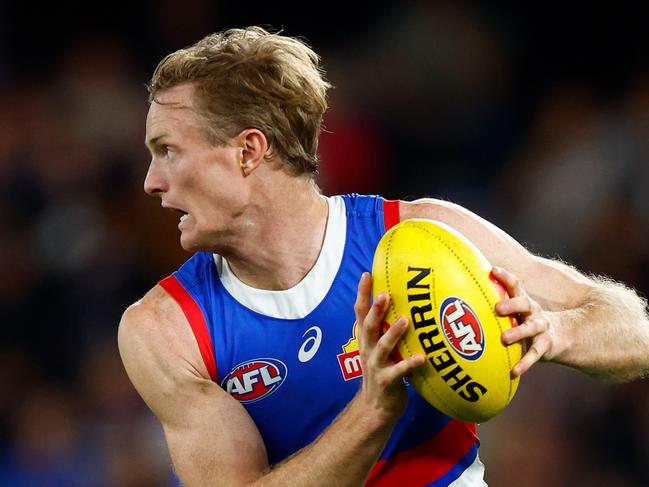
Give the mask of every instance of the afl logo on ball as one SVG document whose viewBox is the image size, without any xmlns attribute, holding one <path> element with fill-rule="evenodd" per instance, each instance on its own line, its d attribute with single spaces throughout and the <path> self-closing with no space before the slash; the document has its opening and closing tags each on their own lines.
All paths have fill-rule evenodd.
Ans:
<svg viewBox="0 0 649 487">
<path fill-rule="evenodd" d="M 250 403 L 260 400 L 276 391 L 283 383 L 287 376 L 287 367 L 282 361 L 270 358 L 259 358 L 242 363 L 236 366 L 221 382 L 221 386 L 236 399 L 242 403 Z"/>
<path fill-rule="evenodd" d="M 468 360 L 473 361 L 479 359 L 484 350 L 484 334 L 479 320 L 474 312 L 466 302 L 459 298 L 455 297 L 449 297 L 444 300 L 440 309 L 440 322 L 446 339 L 449 344 L 459 355 Z"/>
</svg>

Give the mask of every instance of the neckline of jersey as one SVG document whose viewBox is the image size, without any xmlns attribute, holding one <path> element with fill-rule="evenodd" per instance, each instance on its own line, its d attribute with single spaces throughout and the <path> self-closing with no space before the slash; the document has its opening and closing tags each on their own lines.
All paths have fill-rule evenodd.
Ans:
<svg viewBox="0 0 649 487">
<path fill-rule="evenodd" d="M 346 236 L 346 210 L 343 198 L 339 196 L 329 197 L 323 197 L 327 200 L 329 208 L 324 240 L 320 253 L 314 265 L 301 281 L 291 288 L 284 290 L 265 290 L 252 287 L 240 281 L 232 271 L 226 259 L 217 254 L 213 255 L 220 281 L 231 296 L 243 306 L 260 314 L 280 319 L 300 319 L 309 315 L 322 301 L 326 296 L 334 281 L 343 258 Z"/>
</svg>

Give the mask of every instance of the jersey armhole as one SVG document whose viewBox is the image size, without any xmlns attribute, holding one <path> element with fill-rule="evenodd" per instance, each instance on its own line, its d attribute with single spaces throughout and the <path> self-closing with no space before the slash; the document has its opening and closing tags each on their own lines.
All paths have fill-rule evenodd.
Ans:
<svg viewBox="0 0 649 487">
<path fill-rule="evenodd" d="M 194 299 L 186 290 L 174 275 L 170 275 L 159 282 L 162 288 L 178 303 L 189 323 L 199 348 L 203 360 L 210 376 L 212 380 L 216 382 L 218 376 L 213 346 L 212 342 L 203 313 Z"/>
<path fill-rule="evenodd" d="M 386 232 L 391 228 L 400 222 L 400 215 L 399 208 L 400 200 L 384 200 L 383 210 L 384 214 L 384 226 Z"/>
</svg>

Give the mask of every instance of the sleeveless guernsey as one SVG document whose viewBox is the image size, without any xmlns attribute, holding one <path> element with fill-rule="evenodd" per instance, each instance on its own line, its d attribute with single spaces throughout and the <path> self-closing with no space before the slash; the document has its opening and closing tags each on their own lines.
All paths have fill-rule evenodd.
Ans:
<svg viewBox="0 0 649 487">
<path fill-rule="evenodd" d="M 159 283 L 178 302 L 190 324 L 211 377 L 246 408 L 263 437 L 271 465 L 279 462 L 315 440 L 353 398 L 359 387 L 362 374 L 355 335 L 353 306 L 361 272 L 370 271 L 375 248 L 385 230 L 399 221 L 398 202 L 354 194 L 328 198 L 329 214 L 323 247 L 315 265 L 300 283 L 284 292 L 253 289 L 238 280 L 223 257 L 205 252 L 196 253 L 177 271 Z M 479 445 L 475 425 L 451 419 L 429 405 L 408 385 L 409 404 L 368 478 L 367 486 L 482 486 L 484 468 L 477 455 Z"/>
</svg>

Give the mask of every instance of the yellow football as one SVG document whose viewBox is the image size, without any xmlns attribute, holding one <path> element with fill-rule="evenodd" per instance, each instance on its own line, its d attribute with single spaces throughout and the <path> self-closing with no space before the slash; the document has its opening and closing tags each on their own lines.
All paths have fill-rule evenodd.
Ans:
<svg viewBox="0 0 649 487">
<path fill-rule="evenodd" d="M 398 353 L 405 358 L 421 352 L 427 361 L 409 377 L 408 381 L 433 407 L 454 418 L 471 422 L 484 422 L 501 412 L 511 401 L 517 389 L 519 378 L 511 379 L 510 372 L 513 366 L 521 357 L 521 344 L 504 346 L 501 341 L 502 331 L 516 325 L 514 318 L 498 316 L 494 305 L 506 295 L 504 287 L 490 275 L 492 267 L 480 251 L 466 237 L 445 224 L 430 220 L 413 219 L 403 221 L 392 228 L 381 238 L 375 253 L 372 270 L 374 299 L 382 290 L 389 293 L 391 300 L 385 319 L 387 327 L 402 315 L 409 319 L 409 327 L 398 345 Z"/>
</svg>

